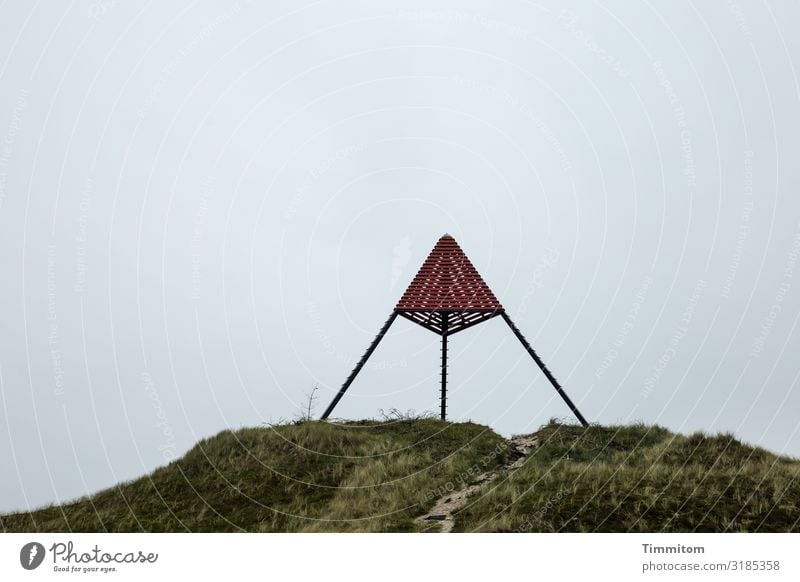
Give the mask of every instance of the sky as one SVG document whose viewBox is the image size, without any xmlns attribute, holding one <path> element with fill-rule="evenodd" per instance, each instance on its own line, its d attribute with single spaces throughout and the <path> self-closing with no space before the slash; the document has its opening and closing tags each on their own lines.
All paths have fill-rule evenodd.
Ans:
<svg viewBox="0 0 800 582">
<path fill-rule="evenodd" d="M 268 2 L 11 2 L 0 6 L 0 236 L 0 511 L 23 510 L 69 500 L 150 472 L 218 431 L 294 419 L 316 385 L 315 413 L 321 414 L 442 234 L 452 234 L 589 422 L 658 424 L 678 432 L 731 432 L 748 442 L 799 458 L 800 294 L 800 37 L 794 31 L 800 8 L 795 2 L 502 2 Z M 500 318 L 450 338 L 448 411 L 452 420 L 474 420 L 506 435 L 531 432 L 551 418 L 575 419 Z M 399 319 L 334 412 L 337 418 L 380 418 L 392 409 L 422 413 L 438 411 L 440 337 Z"/>
</svg>

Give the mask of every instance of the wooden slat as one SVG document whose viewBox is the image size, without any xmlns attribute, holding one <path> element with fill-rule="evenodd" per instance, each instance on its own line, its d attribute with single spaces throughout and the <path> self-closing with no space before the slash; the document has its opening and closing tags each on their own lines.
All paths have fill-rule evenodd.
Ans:
<svg viewBox="0 0 800 582">
<path fill-rule="evenodd" d="M 444 235 L 439 240 L 414 278 L 395 308 L 397 312 L 404 311 L 432 312 L 439 311 L 457 312 L 478 311 L 499 311 L 504 308 L 451 235 Z"/>
</svg>

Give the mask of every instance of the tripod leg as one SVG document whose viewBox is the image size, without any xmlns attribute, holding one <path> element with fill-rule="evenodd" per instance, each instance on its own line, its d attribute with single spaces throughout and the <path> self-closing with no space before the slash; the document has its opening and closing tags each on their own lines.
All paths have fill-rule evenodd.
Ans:
<svg viewBox="0 0 800 582">
<path fill-rule="evenodd" d="M 323 414 L 320 420 L 326 420 L 332 412 L 340 400 L 375 349 L 397 316 L 397 312 L 393 312 L 378 333 L 362 357 L 358 362 L 336 395 Z"/>
<path fill-rule="evenodd" d="M 500 313 L 503 318 L 530 355 L 554 387 L 558 393 L 578 419 L 584 427 L 588 427 L 588 423 L 580 412 L 565 392 L 526 339 L 505 312 Z"/>
<path fill-rule="evenodd" d="M 444 317 L 442 327 L 442 340 L 441 363 L 441 408 L 440 415 L 442 420 L 446 420 L 446 393 L 447 371 L 447 337 L 448 315 L 444 313 Z"/>
</svg>

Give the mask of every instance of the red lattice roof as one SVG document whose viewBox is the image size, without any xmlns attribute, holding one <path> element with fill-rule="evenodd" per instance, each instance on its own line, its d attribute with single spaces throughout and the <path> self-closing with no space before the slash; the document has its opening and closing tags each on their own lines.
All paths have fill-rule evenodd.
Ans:
<svg viewBox="0 0 800 582">
<path fill-rule="evenodd" d="M 455 240 L 446 233 L 439 240 L 396 306 L 395 311 L 501 311 L 502 306 Z"/>
</svg>

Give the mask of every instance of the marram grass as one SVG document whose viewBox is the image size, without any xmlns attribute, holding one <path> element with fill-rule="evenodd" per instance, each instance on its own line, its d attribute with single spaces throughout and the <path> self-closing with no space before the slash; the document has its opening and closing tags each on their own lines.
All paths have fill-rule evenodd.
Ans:
<svg viewBox="0 0 800 582">
<path fill-rule="evenodd" d="M 0 517 L 3 531 L 46 532 L 232 531 L 291 532 L 339 531 L 394 532 L 417 531 L 414 519 L 430 510 L 438 498 L 478 480 L 482 474 L 496 472 L 498 477 L 485 483 L 455 515 L 455 531 L 508 532 L 683 532 L 800 531 L 800 462 L 743 444 L 730 435 L 678 435 L 654 426 L 582 427 L 552 422 L 536 432 L 539 443 L 519 469 L 507 471 L 512 455 L 510 443 L 486 427 L 470 423 L 449 423 L 426 418 L 338 423 L 308 422 L 224 432 L 199 443 L 182 458 L 145 476 L 64 505 Z"/>
</svg>

